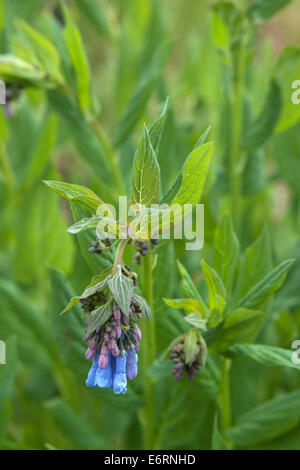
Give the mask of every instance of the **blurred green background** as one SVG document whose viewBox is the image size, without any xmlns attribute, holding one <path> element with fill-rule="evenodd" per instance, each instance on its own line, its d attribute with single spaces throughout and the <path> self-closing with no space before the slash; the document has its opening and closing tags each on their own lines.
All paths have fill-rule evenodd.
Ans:
<svg viewBox="0 0 300 470">
<path fill-rule="evenodd" d="M 128 190 L 133 156 L 144 121 L 149 125 L 160 111 L 168 95 L 170 102 L 159 158 L 162 172 L 162 194 L 166 191 L 201 133 L 211 124 L 210 138 L 215 140 L 215 152 L 205 192 L 205 253 L 210 256 L 213 230 L 220 218 L 230 207 L 228 192 L 228 137 L 233 120 L 228 111 L 226 53 L 222 55 L 213 30 L 216 25 L 209 0 L 69 0 L 68 9 L 82 39 L 74 33 L 78 48 L 84 47 L 83 62 L 76 71 L 64 34 L 61 8 L 56 0 L 0 0 L 0 75 L 14 95 L 9 101 L 10 110 L 0 107 L 0 338 L 7 344 L 7 365 L 0 365 L 0 449 L 136 449 L 142 447 L 141 437 L 142 377 L 135 380 L 124 397 L 114 397 L 109 390 L 88 390 L 84 383 L 90 364 L 84 358 L 83 323 L 77 308 L 62 317 L 57 316 L 72 295 L 80 293 L 93 275 L 111 262 L 109 256 L 96 259 L 87 253 L 86 240 L 73 237 L 65 231 L 73 221 L 69 205 L 41 184 L 42 179 L 57 179 L 90 187 L 107 202 L 115 202 L 119 193 Z M 273 259 L 278 262 L 287 257 L 296 257 L 296 262 L 274 303 L 260 339 L 274 345 L 290 348 L 292 340 L 300 338 L 300 246 L 299 239 L 300 217 L 300 106 L 291 104 L 291 82 L 300 78 L 299 26 L 300 1 L 294 0 L 268 21 L 253 26 L 247 46 L 247 67 L 245 83 L 245 116 L 257 116 L 263 108 L 272 78 L 276 79 L 281 91 L 281 108 L 276 97 L 266 104 L 271 128 L 266 140 L 246 149 L 242 175 L 240 239 L 244 248 L 254 241 L 266 222 L 271 230 Z M 210 449 L 218 380 L 208 367 L 192 382 L 175 383 L 172 377 L 157 381 L 156 419 L 158 448 Z M 233 418 L 283 391 L 295 391 L 300 385 L 299 373 L 279 368 L 268 369 L 246 360 L 239 360 L 234 364 L 232 378 Z M 155 272 L 155 299 L 159 355 L 185 328 L 180 313 L 163 305 L 162 297 L 180 296 L 173 245 L 169 244 L 161 253 Z M 184 252 L 184 243 L 176 241 L 176 255 L 191 273 L 196 283 L 201 283 L 200 259 L 204 252 Z M 300 425 L 294 421 L 281 437 L 264 444 L 264 448 L 299 448 Z M 59 57 L 61 72 L 57 71 L 49 47 L 33 46 L 20 19 L 33 27 L 49 40 Z M 20 66 L 3 58 L 7 53 L 33 64 L 32 74 L 42 69 L 42 79 L 25 78 Z M 77 100 L 78 75 L 89 69 L 92 103 L 83 93 Z M 243 0 L 236 3 L 245 9 L 255 2 Z M 96 116 L 102 128 L 96 128 L 92 116 Z M 116 160 L 108 158 L 112 147 Z M 129 107 L 135 93 L 135 107 Z M 59 85 L 62 72 L 64 85 Z"/>
</svg>

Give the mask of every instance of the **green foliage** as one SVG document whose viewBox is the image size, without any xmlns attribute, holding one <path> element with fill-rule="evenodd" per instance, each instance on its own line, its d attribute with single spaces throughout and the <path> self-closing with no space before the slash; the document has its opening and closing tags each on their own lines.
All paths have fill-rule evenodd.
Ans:
<svg viewBox="0 0 300 470">
<path fill-rule="evenodd" d="M 300 107 L 291 99 L 300 76 L 299 38 L 293 26 L 297 12 L 295 2 L 277 0 L 158 2 L 71 0 L 67 2 L 0 0 L 0 78 L 7 85 L 7 106 L 0 106 L 0 340 L 6 343 L 6 364 L 0 364 L 0 449 L 215 449 L 299 449 L 299 348 L 292 343 L 300 338 L 300 252 L 299 235 Z M 126 395 L 114 396 L 110 390 L 86 388 L 85 383 L 90 364 L 85 357 L 84 329 L 90 332 L 110 319 L 115 301 L 129 318 L 132 296 L 142 316 L 140 325 L 142 336 L 137 379 L 129 381 Z M 185 250 L 186 239 L 176 239 L 172 230 L 185 204 L 195 207 L 200 202 L 205 205 L 204 248 L 199 251 Z M 140 224 L 140 239 L 124 243 L 121 213 L 114 222 L 108 209 L 126 194 L 134 204 L 148 206 L 144 217 L 130 215 L 128 222 Z M 157 246 L 144 233 L 150 226 L 151 204 L 177 204 L 175 211 L 160 207 L 157 228 L 166 236 L 168 216 L 171 221 L 171 239 L 160 239 Z M 185 376 L 174 381 L 172 351 L 180 343 L 187 370 L 201 354 L 201 365 L 192 381 Z M 94 293 L 105 293 L 105 301 L 93 311 L 88 325 L 80 304 Z M 99 222 L 103 222 L 112 246 L 103 242 L 95 253 L 92 248 L 100 236 Z M 142 240 L 149 246 L 147 256 L 137 256 L 136 246 Z"/>
</svg>

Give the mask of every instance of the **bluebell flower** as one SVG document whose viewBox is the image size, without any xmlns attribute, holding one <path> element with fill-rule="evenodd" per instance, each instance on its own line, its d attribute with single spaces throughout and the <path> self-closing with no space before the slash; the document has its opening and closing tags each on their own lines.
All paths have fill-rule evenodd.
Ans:
<svg viewBox="0 0 300 470">
<path fill-rule="evenodd" d="M 128 379 L 133 380 L 137 375 L 137 366 L 138 356 L 135 350 L 128 350 L 126 361 L 126 375 Z"/>
<path fill-rule="evenodd" d="M 86 385 L 90 387 L 108 388 L 114 391 L 115 394 L 124 394 L 127 390 L 127 378 L 133 380 L 137 375 L 137 363 L 138 357 L 135 350 L 128 350 L 126 354 L 125 351 L 122 356 L 120 355 L 115 358 L 110 351 L 107 367 L 103 368 L 98 367 L 99 352 L 97 351 L 86 381 Z"/>
<path fill-rule="evenodd" d="M 99 353 L 97 350 L 93 360 L 93 363 L 87 377 L 86 384 L 87 386 L 95 388 L 97 384 L 96 383 L 96 375 L 98 367 L 98 363 Z"/>
<path fill-rule="evenodd" d="M 126 393 L 127 389 L 126 365 L 126 353 L 124 353 L 123 356 L 120 355 L 115 358 L 114 357 L 116 366 L 115 369 L 115 373 L 113 383 L 113 389 L 115 394 L 122 394 Z"/>
<path fill-rule="evenodd" d="M 96 374 L 96 383 L 99 388 L 107 388 L 112 389 L 114 380 L 115 372 L 115 359 L 111 352 L 109 354 L 108 363 L 106 367 L 107 368 L 102 368 L 98 367 Z"/>
</svg>

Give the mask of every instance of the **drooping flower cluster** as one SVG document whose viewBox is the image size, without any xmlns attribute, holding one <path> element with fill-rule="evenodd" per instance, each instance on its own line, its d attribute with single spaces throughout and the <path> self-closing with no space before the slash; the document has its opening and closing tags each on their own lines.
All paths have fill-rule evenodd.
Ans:
<svg viewBox="0 0 300 470">
<path fill-rule="evenodd" d="M 141 260 L 141 256 L 147 256 L 148 252 L 151 248 L 151 246 L 148 242 L 141 240 L 134 240 L 133 245 L 133 246 L 137 251 L 138 252 L 135 258 L 138 264 L 140 264 Z M 150 242 L 151 242 L 152 245 L 157 246 L 158 244 L 158 239 L 156 238 L 151 238 Z"/>
<path fill-rule="evenodd" d="M 128 266 L 118 266 L 117 272 L 109 274 L 105 279 L 86 289 L 82 296 L 77 298 L 80 302 L 83 313 L 87 315 L 85 321 L 87 326 L 85 340 L 89 343 L 86 353 L 86 359 L 94 360 L 86 382 L 87 386 L 105 388 L 109 388 L 117 394 L 125 393 L 127 389 L 127 379 L 134 379 L 137 374 L 137 352 L 140 347 L 140 342 L 142 335 L 138 324 L 143 313 L 149 318 L 150 312 L 145 299 L 133 293 L 133 287 L 136 276 Z"/>
<path fill-rule="evenodd" d="M 185 372 L 189 380 L 191 380 L 195 377 L 197 371 L 201 369 L 205 365 L 207 348 L 206 349 L 206 344 L 201 335 L 193 331 L 184 336 L 178 338 L 171 344 L 171 353 L 170 358 L 174 364 L 172 371 L 176 381 L 180 380 L 184 376 Z"/>
</svg>

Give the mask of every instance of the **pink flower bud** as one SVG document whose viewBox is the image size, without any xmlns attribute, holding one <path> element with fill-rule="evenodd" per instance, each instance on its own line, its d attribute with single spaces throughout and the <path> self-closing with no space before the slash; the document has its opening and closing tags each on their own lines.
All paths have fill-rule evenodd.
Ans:
<svg viewBox="0 0 300 470">
<path fill-rule="evenodd" d="M 90 347 L 89 347 L 86 352 L 85 356 L 87 360 L 89 360 L 93 359 L 94 355 L 95 357 L 96 351 L 95 349 L 90 349 Z"/>
<path fill-rule="evenodd" d="M 97 349 L 98 345 L 98 341 L 94 339 L 92 339 L 89 345 L 89 348 L 93 350 Z"/>
<path fill-rule="evenodd" d="M 139 341 L 141 340 L 142 336 L 142 334 L 140 329 L 136 324 L 135 329 L 136 333 L 136 337 L 138 340 Z"/>
</svg>

